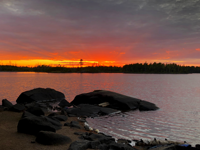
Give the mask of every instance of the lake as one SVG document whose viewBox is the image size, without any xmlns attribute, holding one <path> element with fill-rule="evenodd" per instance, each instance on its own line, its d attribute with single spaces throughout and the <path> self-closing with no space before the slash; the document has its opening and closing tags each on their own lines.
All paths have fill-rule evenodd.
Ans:
<svg viewBox="0 0 200 150">
<path fill-rule="evenodd" d="M 108 73 L 90 74 L 70 73 L 66 74 L 58 73 L 36 73 L 30 72 L 26 73 L 22 72 L 14 73 L 16 72 L 0 72 L 0 100 L 5 98 L 14 103 L 19 95 L 24 91 L 40 87 L 46 88 L 48 87 L 63 92 L 65 95 L 67 101 L 72 101 L 76 95 L 87 92 L 99 89 L 109 90 L 155 103 L 160 109 L 156 111 L 141 112 L 137 111 L 131 111 L 121 114 L 115 115 L 111 117 L 106 116 L 93 119 L 88 117 L 87 121 L 91 126 L 98 129 L 103 132 L 117 138 L 136 139 L 145 139 L 149 140 L 155 138 L 164 140 L 166 138 L 170 140 L 186 141 L 193 144 L 200 143 L 200 74 L 124 74 Z"/>
</svg>

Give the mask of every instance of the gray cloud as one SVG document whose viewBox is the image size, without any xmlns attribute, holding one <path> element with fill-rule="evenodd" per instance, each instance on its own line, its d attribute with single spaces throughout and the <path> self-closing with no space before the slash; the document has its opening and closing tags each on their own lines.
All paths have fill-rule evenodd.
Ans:
<svg viewBox="0 0 200 150">
<path fill-rule="evenodd" d="M 39 51 L 43 50 L 47 52 L 55 52 L 60 50 L 63 54 L 63 49 L 75 48 L 79 46 L 84 47 L 83 51 L 89 51 L 86 47 L 90 48 L 94 51 L 100 48 L 120 47 L 121 51 L 125 51 L 129 54 L 120 59 L 127 59 L 127 57 L 134 57 L 136 54 L 139 57 L 147 57 L 156 51 L 160 51 L 164 53 L 168 47 L 173 51 L 178 49 L 181 53 L 182 48 L 187 45 L 195 49 L 196 48 L 200 47 L 198 43 L 200 36 L 200 0 L 170 0 L 166 1 L 156 0 L 77 0 L 9 0 L 4 0 L 0 2 L 0 29 L 0 39 L 10 39 L 15 43 L 23 43 L 28 50 L 30 45 L 35 45 L 35 51 Z M 191 46 L 192 42 L 196 43 Z M 188 55 L 188 57 L 194 57 Z"/>
</svg>

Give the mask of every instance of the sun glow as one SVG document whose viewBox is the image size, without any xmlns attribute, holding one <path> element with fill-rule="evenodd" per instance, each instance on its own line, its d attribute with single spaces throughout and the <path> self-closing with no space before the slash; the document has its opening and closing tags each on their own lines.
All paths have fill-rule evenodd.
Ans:
<svg viewBox="0 0 200 150">
<path fill-rule="evenodd" d="M 55 66 L 72 67 L 80 67 L 80 60 L 53 60 L 37 59 L 33 59 L 31 60 L 0 60 L 0 65 L 6 65 L 21 66 L 34 67 L 40 65 L 46 65 L 54 67 Z M 116 64 L 116 62 L 114 61 L 91 61 L 83 60 L 82 63 L 82 67 L 91 66 L 120 66 L 123 64 Z"/>
</svg>

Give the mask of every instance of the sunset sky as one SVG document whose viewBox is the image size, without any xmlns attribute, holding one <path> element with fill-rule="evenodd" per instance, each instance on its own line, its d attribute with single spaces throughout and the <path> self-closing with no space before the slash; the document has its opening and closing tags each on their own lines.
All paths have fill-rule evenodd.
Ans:
<svg viewBox="0 0 200 150">
<path fill-rule="evenodd" d="M 0 0 L 0 64 L 34 65 L 43 64 L 49 64 L 74 65 L 78 64 L 79 60 L 83 59 L 84 63 L 88 65 L 96 64 L 105 65 L 120 65 L 134 63 L 150 63 L 154 62 L 171 63 L 175 63 L 183 65 L 191 65 L 200 66 L 200 0 Z"/>
</svg>

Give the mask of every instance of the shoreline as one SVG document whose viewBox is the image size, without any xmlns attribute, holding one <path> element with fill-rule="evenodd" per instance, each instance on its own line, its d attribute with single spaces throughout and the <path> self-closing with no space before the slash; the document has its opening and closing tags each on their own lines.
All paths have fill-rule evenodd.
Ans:
<svg viewBox="0 0 200 150">
<path fill-rule="evenodd" d="M 85 133 L 85 132 L 98 134 L 93 131 L 86 131 L 84 128 L 84 122 L 79 121 L 80 120 L 76 117 L 68 117 L 68 121 L 61 121 L 62 125 L 63 125 L 61 129 L 56 131 L 56 133 L 64 135 L 70 137 L 72 141 L 70 143 L 62 145 L 43 145 L 36 142 L 35 141 L 36 137 L 33 135 L 31 135 L 23 133 L 18 133 L 17 130 L 17 126 L 20 119 L 22 115 L 22 112 L 4 111 L 0 112 L 0 139 L 0 144 L 1 150 L 6 150 L 11 149 L 11 150 L 15 149 L 26 150 L 26 149 L 33 150 L 53 150 L 68 149 L 71 143 L 76 142 L 74 141 L 80 140 L 79 135 L 75 135 L 74 133 L 76 132 Z M 80 125 L 81 125 L 81 129 L 69 127 L 70 126 L 64 126 L 64 123 L 68 122 L 72 122 L 70 121 L 78 121 Z M 139 146 L 133 146 L 133 148 L 140 150 L 146 150 L 148 146 L 146 146 L 141 143 L 141 145 Z M 162 146 L 160 147 L 156 147 L 161 150 L 167 148 L 167 146 Z M 86 149 L 89 150 L 93 150 L 91 149 Z M 51 113 L 47 113 L 47 115 L 49 114 Z M 153 147 L 153 146 L 149 146 L 151 147 Z M 169 144 L 168 147 L 170 146 Z"/>
</svg>

